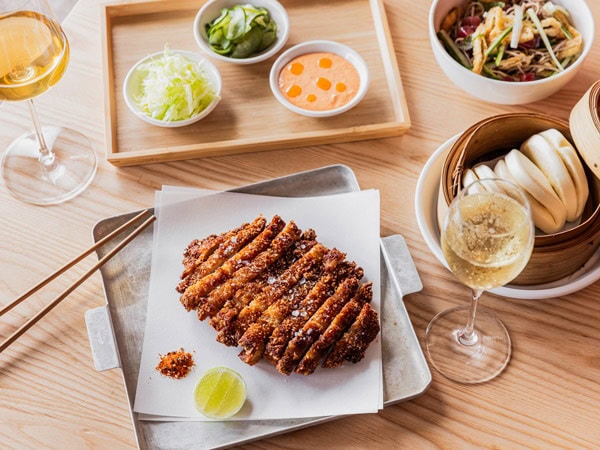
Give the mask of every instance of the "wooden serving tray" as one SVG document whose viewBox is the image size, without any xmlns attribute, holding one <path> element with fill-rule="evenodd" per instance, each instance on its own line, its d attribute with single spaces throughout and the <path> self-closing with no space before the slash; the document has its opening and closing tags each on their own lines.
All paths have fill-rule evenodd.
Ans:
<svg viewBox="0 0 600 450">
<path fill-rule="evenodd" d="M 206 2 L 202 0 L 152 0 L 104 5 L 103 10 L 104 57 L 105 83 L 106 133 L 108 137 L 107 160 L 117 166 L 142 164 L 238 153 L 361 140 L 402 135 L 410 126 L 408 111 L 382 0 L 348 0 L 337 2 L 322 2 L 314 0 L 282 0 L 290 19 L 290 35 L 284 49 L 305 41 L 318 39 L 333 40 L 350 46 L 360 53 L 368 65 L 371 79 L 368 93 L 358 106 L 338 116 L 327 118 L 304 117 L 289 111 L 277 102 L 269 87 L 269 71 L 276 57 L 253 65 L 235 65 L 213 60 L 223 78 L 222 101 L 209 116 L 193 125 L 179 128 L 163 128 L 150 125 L 137 118 L 126 107 L 122 93 L 124 79 L 131 66 L 145 55 L 162 50 L 167 43 L 169 48 L 200 52 L 193 35 L 193 21 L 198 10 Z"/>
</svg>

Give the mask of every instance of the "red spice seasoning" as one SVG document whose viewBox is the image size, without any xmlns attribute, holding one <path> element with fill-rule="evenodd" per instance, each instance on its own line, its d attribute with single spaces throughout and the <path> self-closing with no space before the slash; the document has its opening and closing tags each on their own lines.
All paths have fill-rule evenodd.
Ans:
<svg viewBox="0 0 600 450">
<path fill-rule="evenodd" d="M 194 361 L 191 353 L 185 352 L 183 348 L 181 348 L 177 351 L 173 351 L 163 355 L 159 355 L 160 361 L 156 368 L 162 375 L 177 379 L 185 377 L 190 371 L 194 363 Z"/>
</svg>

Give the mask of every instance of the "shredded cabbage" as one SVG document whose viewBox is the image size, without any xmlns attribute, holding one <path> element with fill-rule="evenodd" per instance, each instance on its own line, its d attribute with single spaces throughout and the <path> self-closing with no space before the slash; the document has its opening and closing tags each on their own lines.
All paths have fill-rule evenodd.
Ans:
<svg viewBox="0 0 600 450">
<path fill-rule="evenodd" d="M 166 46 L 164 52 L 160 58 L 154 58 L 138 67 L 141 78 L 140 89 L 134 100 L 142 112 L 155 119 L 166 121 L 178 121 L 188 119 L 204 110 L 217 96 L 200 64 L 187 58 L 179 53 L 171 53 Z"/>
</svg>

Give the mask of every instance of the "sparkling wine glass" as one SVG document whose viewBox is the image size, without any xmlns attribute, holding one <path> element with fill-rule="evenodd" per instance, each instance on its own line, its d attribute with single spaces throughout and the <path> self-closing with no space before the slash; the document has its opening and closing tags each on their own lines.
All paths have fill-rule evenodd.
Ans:
<svg viewBox="0 0 600 450">
<path fill-rule="evenodd" d="M 0 170 L 6 186 L 13 195 L 25 202 L 41 205 L 57 204 L 70 199 L 82 192 L 90 183 L 96 171 L 97 163 L 96 155 L 89 141 L 82 134 L 70 129 L 54 126 L 41 126 L 32 100 L 45 92 L 58 82 L 67 67 L 69 56 L 69 45 L 65 34 L 46 0 L 0 0 L 0 102 L 5 101 L 0 114 L 9 114 L 11 102 L 26 100 L 35 129 L 19 137 L 11 143 L 2 155 Z"/>
<path fill-rule="evenodd" d="M 478 383 L 487 381 L 498 375 L 507 366 L 511 352 L 511 342 L 507 329 L 494 313 L 485 308 L 478 308 L 479 299 L 484 291 L 501 286 L 511 281 L 523 270 L 532 252 L 534 237 L 534 227 L 528 200 L 522 190 L 510 182 L 499 179 L 477 180 L 463 189 L 452 202 L 442 225 L 441 238 L 442 249 L 449 267 L 458 280 L 472 289 L 472 298 L 470 306 L 459 306 L 439 313 L 430 322 L 426 331 L 426 350 L 433 367 L 449 379 L 464 383 Z"/>
</svg>

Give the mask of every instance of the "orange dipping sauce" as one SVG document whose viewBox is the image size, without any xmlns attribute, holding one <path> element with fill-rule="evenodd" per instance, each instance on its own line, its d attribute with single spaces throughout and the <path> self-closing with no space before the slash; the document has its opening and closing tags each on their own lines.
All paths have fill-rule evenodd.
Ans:
<svg viewBox="0 0 600 450">
<path fill-rule="evenodd" d="M 279 89 L 288 101 L 299 108 L 315 111 L 324 111 L 338 108 L 348 103 L 357 94 L 360 83 L 359 74 L 354 65 L 344 58 L 336 54 L 327 52 L 316 52 L 301 55 L 290 61 L 279 74 Z"/>
</svg>

